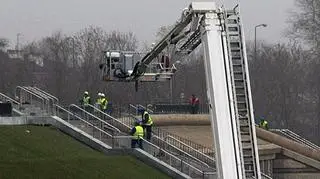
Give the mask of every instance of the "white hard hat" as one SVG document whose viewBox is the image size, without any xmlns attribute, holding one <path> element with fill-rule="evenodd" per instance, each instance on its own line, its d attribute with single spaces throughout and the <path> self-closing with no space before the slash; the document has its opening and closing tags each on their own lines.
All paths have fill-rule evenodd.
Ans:
<svg viewBox="0 0 320 179">
<path fill-rule="evenodd" d="M 98 95 L 99 96 L 101 96 L 103 94 L 99 92 Z"/>
<path fill-rule="evenodd" d="M 105 94 L 103 93 L 100 94 L 102 95 L 100 96 L 105 97 Z"/>
<path fill-rule="evenodd" d="M 84 94 L 88 95 L 89 94 L 88 91 L 85 91 Z"/>
</svg>

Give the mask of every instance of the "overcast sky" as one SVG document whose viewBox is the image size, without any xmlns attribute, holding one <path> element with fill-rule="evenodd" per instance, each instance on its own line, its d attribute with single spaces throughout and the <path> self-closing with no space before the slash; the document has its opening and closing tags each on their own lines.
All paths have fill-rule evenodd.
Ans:
<svg viewBox="0 0 320 179">
<path fill-rule="evenodd" d="M 174 23 L 179 17 L 182 11 L 192 0 L 0 0 L 0 37 L 5 37 L 11 39 L 11 45 L 15 45 L 16 41 L 16 33 L 22 33 L 21 40 L 23 44 L 50 35 L 55 31 L 60 30 L 68 34 L 74 33 L 90 25 L 99 26 L 108 31 L 112 30 L 129 31 L 134 32 L 140 41 L 152 42 L 154 38 L 154 34 L 161 25 L 166 25 Z M 254 39 L 254 26 L 261 23 L 266 23 L 269 27 L 259 29 L 257 38 L 272 42 L 284 41 L 285 39 L 281 37 L 287 25 L 286 20 L 288 19 L 289 13 L 294 7 L 294 0 L 241 0 L 241 13 L 245 29 L 245 34 L 247 39 Z M 226 6 L 231 7 L 235 5 L 237 1 L 233 0 L 225 0 Z"/>
</svg>

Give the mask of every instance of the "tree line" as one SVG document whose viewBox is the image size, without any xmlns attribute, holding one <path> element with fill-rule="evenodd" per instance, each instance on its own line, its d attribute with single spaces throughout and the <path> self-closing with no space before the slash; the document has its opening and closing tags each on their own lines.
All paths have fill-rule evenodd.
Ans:
<svg viewBox="0 0 320 179">
<path fill-rule="evenodd" d="M 94 98 L 98 92 L 104 92 L 109 100 L 116 104 L 126 104 L 131 103 L 135 104 L 174 103 L 186 102 L 191 94 L 196 94 L 200 99 L 202 103 L 206 103 L 206 87 L 204 70 L 203 57 L 199 52 L 184 58 L 176 65 L 178 69 L 171 82 L 151 83 L 140 83 L 140 89 L 136 92 L 133 83 L 102 82 L 98 66 L 102 59 L 102 51 L 108 49 L 132 51 L 138 51 L 138 40 L 133 32 L 123 32 L 115 31 L 107 32 L 98 27 L 89 27 L 79 31 L 72 36 L 57 32 L 38 41 L 30 43 L 24 46 L 25 60 L 9 59 L 5 52 L 0 51 L 0 69 L 1 73 L 0 84 L 0 91 L 13 91 L 16 85 L 35 85 L 48 91 L 59 98 L 65 104 L 76 103 L 86 89 Z M 256 51 L 255 59 L 252 42 L 248 42 L 247 50 L 254 107 L 254 112 L 257 118 L 264 116 L 270 123 L 271 128 L 288 128 L 320 145 L 320 124 L 320 76 L 318 72 L 320 68 L 319 60 L 320 56 L 320 2 L 313 0 L 296 0 L 298 11 L 290 14 L 289 27 L 286 34 L 290 42 L 279 44 L 270 44 L 263 42 L 259 42 Z M 40 56 L 43 60 L 42 67 L 27 59 L 33 56 Z M 4 39 L 0 40 L 0 50 L 5 47 L 8 42 Z M 162 27 L 157 34 L 162 34 L 166 29 Z M 185 99 L 180 99 L 183 92 Z"/>
</svg>

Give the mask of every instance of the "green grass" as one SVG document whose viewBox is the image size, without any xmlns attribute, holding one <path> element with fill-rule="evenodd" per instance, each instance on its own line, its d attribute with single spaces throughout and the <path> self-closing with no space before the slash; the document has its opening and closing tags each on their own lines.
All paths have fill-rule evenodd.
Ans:
<svg viewBox="0 0 320 179">
<path fill-rule="evenodd" d="M 113 178 L 117 179 L 134 178 L 145 179 L 154 178 L 169 178 L 168 176 L 136 159 L 130 156 L 107 156 L 88 147 L 51 127 L 29 126 L 0 126 L 0 179 L 84 179 Z"/>
</svg>

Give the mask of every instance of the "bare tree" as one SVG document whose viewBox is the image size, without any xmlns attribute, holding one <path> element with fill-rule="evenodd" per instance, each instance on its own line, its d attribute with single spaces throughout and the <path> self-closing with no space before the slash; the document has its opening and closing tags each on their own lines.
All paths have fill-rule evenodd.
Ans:
<svg viewBox="0 0 320 179">
<path fill-rule="evenodd" d="M 106 48 L 113 50 L 120 50 L 129 51 L 133 51 L 137 49 L 138 42 L 135 36 L 132 32 L 126 33 L 122 33 L 118 31 L 113 31 L 107 35 L 107 44 Z"/>
<path fill-rule="evenodd" d="M 296 6 L 298 9 L 297 11 L 292 13 L 289 20 L 290 28 L 289 26 L 287 34 L 290 38 L 294 39 L 298 39 L 301 40 L 311 48 L 312 52 L 317 53 L 319 54 L 320 44 L 320 1 L 316 0 L 296 0 Z"/>
<path fill-rule="evenodd" d="M 0 38 L 0 50 L 3 50 L 9 46 L 9 40 L 5 38 Z"/>
<path fill-rule="evenodd" d="M 316 0 L 295 0 L 296 4 L 297 10 L 291 14 L 291 18 L 289 20 L 289 24 L 290 26 L 287 32 L 288 37 L 289 37 L 293 40 L 300 40 L 305 44 L 309 51 L 308 62 L 307 70 L 308 78 L 306 78 L 307 86 L 308 87 L 305 91 L 304 96 L 305 101 L 309 101 L 310 105 L 309 106 L 308 113 L 313 113 L 310 110 L 316 111 L 318 112 L 313 112 L 314 119 L 313 122 L 320 118 L 320 86 L 318 82 L 320 78 L 320 76 L 318 72 L 320 68 L 318 60 L 320 56 L 320 1 Z M 320 131 L 320 121 L 318 125 L 312 125 L 318 128 L 314 130 Z M 320 133 L 313 134 L 316 135 L 320 135 Z M 310 101 L 314 101 L 311 104 Z M 318 142 L 320 143 L 320 139 Z"/>
</svg>

